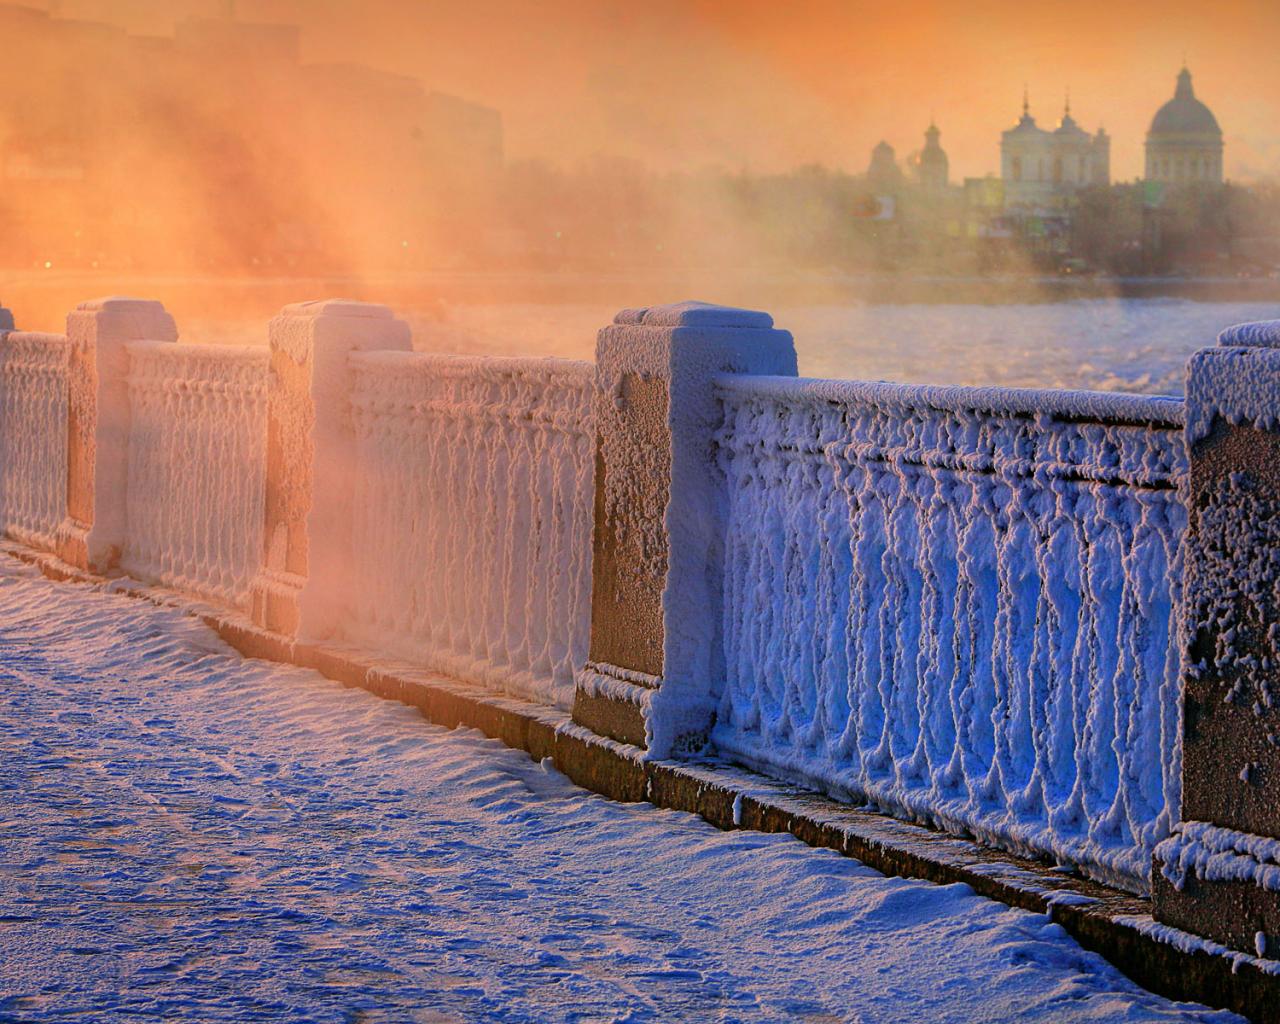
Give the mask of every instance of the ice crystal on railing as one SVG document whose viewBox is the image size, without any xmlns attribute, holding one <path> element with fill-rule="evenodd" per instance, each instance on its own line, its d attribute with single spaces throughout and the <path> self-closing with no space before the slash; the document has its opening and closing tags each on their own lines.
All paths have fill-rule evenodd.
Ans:
<svg viewBox="0 0 1280 1024">
<path fill-rule="evenodd" d="M 543 702 L 568 706 L 572 699 L 574 670 L 584 662 L 590 621 L 590 570 L 594 455 L 593 400 L 594 369 L 590 364 L 551 360 L 448 357 L 411 353 L 354 354 L 352 405 L 357 447 L 354 485 L 354 638 L 447 673 Z"/>
<path fill-rule="evenodd" d="M 23 543 L 46 550 L 54 549 L 56 531 L 66 514 L 69 344 L 64 336 L 11 331 L 0 346 L 0 514 L 3 531 Z"/>
<path fill-rule="evenodd" d="M 718 444 L 728 489 L 724 640 L 727 668 L 715 740 L 720 749 L 749 763 L 1018 851 L 1047 855 L 1134 890 L 1147 889 L 1153 846 L 1167 834 L 1178 807 L 1180 746 L 1176 628 L 1185 510 L 1179 491 L 1187 460 L 1175 404 L 1151 399 L 970 391 L 742 380 L 721 385 L 726 418 Z"/>
<path fill-rule="evenodd" d="M 1205 488 L 1196 509 L 1200 538 L 1195 565 L 1188 576 L 1187 593 L 1190 620 L 1202 627 L 1187 636 L 1189 671 L 1197 676 L 1209 665 L 1230 684 L 1224 700 L 1251 709 L 1261 719 L 1280 707 L 1280 688 L 1274 684 L 1274 669 L 1280 661 L 1280 505 L 1250 472 L 1234 472 L 1215 486 Z"/>
<path fill-rule="evenodd" d="M 121 567 L 138 578 L 239 605 L 246 603 L 248 587 L 261 562 L 266 441 L 267 351 L 262 348 L 138 342 L 130 345 L 129 395 L 131 416 L 129 445 L 127 534 Z"/>
</svg>

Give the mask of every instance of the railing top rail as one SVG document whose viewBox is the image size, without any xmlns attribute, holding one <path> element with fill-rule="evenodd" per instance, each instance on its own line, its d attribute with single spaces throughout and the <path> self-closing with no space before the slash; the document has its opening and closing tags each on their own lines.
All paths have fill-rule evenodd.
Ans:
<svg viewBox="0 0 1280 1024">
<path fill-rule="evenodd" d="M 266 364 L 269 360 L 269 350 L 266 346 L 244 345 L 179 343 L 158 341 L 136 341 L 127 343 L 126 348 L 130 355 L 179 359 L 197 358 L 212 362 L 238 362 Z"/>
<path fill-rule="evenodd" d="M 66 335 L 47 332 L 15 331 L 3 332 L 9 343 L 33 343 L 53 346 L 60 345 L 69 345 Z"/>
<path fill-rule="evenodd" d="M 443 376 L 473 375 L 499 377 L 536 376 L 542 378 L 559 378 L 588 384 L 593 380 L 594 366 L 593 362 L 550 357 L 520 357 L 464 355 L 395 351 L 356 351 L 349 358 L 352 366 L 360 370 L 398 372 L 412 368 Z"/>
<path fill-rule="evenodd" d="M 788 402 L 851 404 L 905 408 L 924 408 L 955 412 L 981 412 L 1000 415 L 1027 416 L 1043 415 L 1062 420 L 1143 425 L 1156 428 L 1181 428 L 1185 421 L 1185 403 L 1181 398 L 1112 392 L 975 386 L 916 385 L 885 382 L 778 377 L 727 374 L 716 377 L 716 388 L 723 394 L 772 398 Z"/>
</svg>

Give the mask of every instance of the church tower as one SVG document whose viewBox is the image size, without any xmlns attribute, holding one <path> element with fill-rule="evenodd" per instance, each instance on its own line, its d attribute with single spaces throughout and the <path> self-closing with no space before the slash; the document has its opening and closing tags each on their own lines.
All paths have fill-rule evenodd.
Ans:
<svg viewBox="0 0 1280 1024">
<path fill-rule="evenodd" d="M 1028 94 L 1024 90 L 1024 99 L 1021 117 L 1016 125 L 1003 133 L 1001 145 L 1002 178 L 1005 184 L 1007 204 L 1019 206 L 1034 206 L 1046 203 L 1051 195 L 1051 153 L 1052 133 L 1041 128 L 1031 114 Z"/>
<path fill-rule="evenodd" d="M 925 134 L 926 144 L 920 155 L 917 169 L 920 183 L 922 187 L 929 190 L 940 191 L 947 187 L 949 176 L 949 159 L 940 145 L 940 131 L 932 121 Z"/>
</svg>

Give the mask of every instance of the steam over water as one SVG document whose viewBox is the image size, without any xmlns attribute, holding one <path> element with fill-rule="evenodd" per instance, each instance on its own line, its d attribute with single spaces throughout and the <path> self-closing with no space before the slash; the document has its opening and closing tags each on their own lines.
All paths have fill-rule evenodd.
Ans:
<svg viewBox="0 0 1280 1024">
<path fill-rule="evenodd" d="M 905 382 L 1093 389 L 1160 394 L 1182 394 L 1185 361 L 1196 349 L 1214 345 L 1219 331 L 1235 323 L 1280 317 L 1280 303 L 1201 303 L 1176 299 L 1111 299 L 1011 305 L 891 305 L 771 307 L 777 324 L 795 334 L 802 376 L 888 380 Z M 447 307 L 432 317 L 413 316 L 416 347 L 444 351 L 496 354 L 533 354 L 592 359 L 595 331 L 612 319 L 614 308 L 585 305 L 460 305 Z"/>
<path fill-rule="evenodd" d="M 794 333 L 802 376 L 923 383 L 1093 389 L 1181 395 L 1186 358 L 1197 349 L 1215 344 L 1217 333 L 1235 323 L 1280 318 L 1280 301 L 1196 301 L 1186 298 L 1079 298 L 1062 301 L 980 302 L 866 302 L 790 297 L 784 289 L 738 282 L 731 286 L 652 280 L 640 275 L 609 280 L 496 279 L 465 286 L 453 281 L 327 279 L 120 279 L 73 275 L 35 277 L 16 275 L 2 285 L 0 304 L 13 309 L 19 329 L 62 331 L 67 311 L 86 298 L 108 294 L 131 294 L 160 299 L 176 317 L 182 341 L 212 344 L 266 344 L 268 320 L 285 304 L 327 296 L 386 303 L 411 324 L 416 349 L 444 353 L 541 356 L 593 359 L 596 332 L 611 321 L 620 308 L 697 298 L 771 311 L 778 326 Z"/>
</svg>

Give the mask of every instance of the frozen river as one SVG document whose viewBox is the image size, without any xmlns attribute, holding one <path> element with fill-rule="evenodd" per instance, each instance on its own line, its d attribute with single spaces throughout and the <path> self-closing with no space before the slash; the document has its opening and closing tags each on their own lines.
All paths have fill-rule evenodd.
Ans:
<svg viewBox="0 0 1280 1024">
<path fill-rule="evenodd" d="M 137 280 L 74 274 L 63 278 L 31 277 L 8 281 L 3 298 L 23 329 L 60 331 L 68 308 L 96 294 L 133 294 L 160 299 L 176 316 L 183 341 L 266 344 L 266 321 L 286 303 L 340 295 L 388 304 L 413 325 L 417 348 L 445 352 L 592 358 L 597 330 L 610 322 L 620 308 L 694 298 L 766 309 L 796 337 L 801 373 L 807 376 L 950 384 L 977 384 L 1181 393 L 1185 360 L 1198 348 L 1213 344 L 1219 330 L 1234 323 L 1280 317 L 1280 301 L 1194 301 L 1188 298 L 1097 298 L 991 304 L 973 302 L 897 304 L 848 300 L 840 304 L 803 304 L 786 281 L 676 283 L 635 275 L 606 280 L 553 275 L 473 281 L 467 287 L 441 276 L 404 280 L 243 279 Z M 915 295 L 964 292 L 945 280 L 932 289 L 926 281 L 912 284 Z M 1024 282 L 1022 295 L 1049 295 Z M 903 282 L 889 279 L 884 286 L 901 292 Z"/>
<path fill-rule="evenodd" d="M 195 621 L 127 598 L 44 581 L 6 560 L 0 566 L 0 1021 L 116 1020 L 326 1022 L 830 1022 L 1225 1022 L 1238 1020 L 1145 993 L 1045 918 L 980 898 L 965 886 L 886 878 L 854 861 L 780 835 L 720 832 L 689 815 L 606 801 L 573 787 L 561 775 L 470 731 L 450 732 L 425 722 L 413 711 L 301 670 L 242 660 Z"/>
<path fill-rule="evenodd" d="M 768 307 L 779 326 L 794 332 L 802 376 L 949 384 L 985 384 L 1182 394 L 1185 361 L 1196 349 L 1213 345 L 1219 330 L 1239 322 L 1280 318 L 1280 303 L 1204 303 L 1178 299 L 1102 299 L 1038 304 L 990 305 L 877 305 Z M 617 310 L 602 306 L 568 305 L 446 306 L 433 316 L 413 316 L 417 348 L 497 354 L 543 354 L 592 359 L 595 333 Z"/>
</svg>

